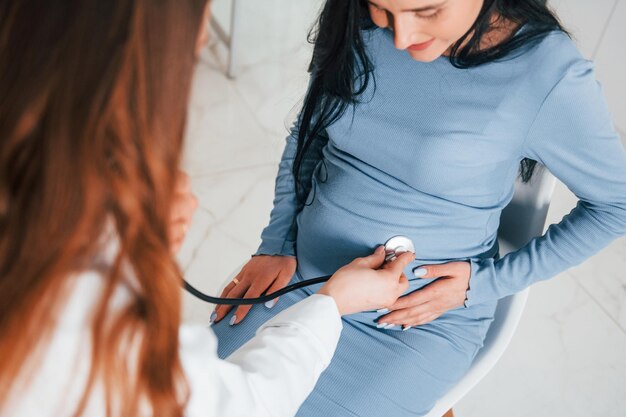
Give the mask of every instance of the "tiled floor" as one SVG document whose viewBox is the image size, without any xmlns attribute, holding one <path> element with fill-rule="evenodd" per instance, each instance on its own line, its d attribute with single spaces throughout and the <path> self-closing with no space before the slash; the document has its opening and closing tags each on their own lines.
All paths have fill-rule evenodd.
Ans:
<svg viewBox="0 0 626 417">
<path fill-rule="evenodd" d="M 288 126 L 293 118 L 307 82 L 306 65 L 311 50 L 304 40 L 320 4 L 320 0 L 239 0 L 243 7 L 242 64 L 234 81 L 223 76 L 223 50 L 216 46 L 204 51 L 195 80 L 184 164 L 190 174 L 201 206 L 179 257 L 189 280 L 209 293 L 216 293 L 231 272 L 248 259 L 259 243 L 259 235 L 268 218 L 272 200 L 274 179 Z M 520 327 L 507 352 L 496 367 L 456 408 L 458 417 L 535 416 L 567 417 L 586 416 L 626 417 L 626 239 L 621 239 L 585 263 L 547 282 L 534 286 Z M 626 133 L 626 0 L 552 0 L 564 22 L 573 32 L 585 56 L 596 61 L 598 77 L 602 83 L 618 130 Z M 549 217 L 549 222 L 556 222 L 574 206 L 576 199 L 564 186 L 558 185 Z M 185 296 L 185 320 L 207 322 L 210 307 Z M 215 0 L 216 15 L 226 18 L 229 0 Z"/>
</svg>

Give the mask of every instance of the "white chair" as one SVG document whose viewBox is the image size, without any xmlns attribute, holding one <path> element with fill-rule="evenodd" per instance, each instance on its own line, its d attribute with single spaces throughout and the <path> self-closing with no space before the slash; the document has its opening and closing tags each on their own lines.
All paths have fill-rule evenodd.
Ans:
<svg viewBox="0 0 626 417">
<path fill-rule="evenodd" d="M 502 212 L 498 234 L 501 257 L 523 246 L 534 237 L 542 235 L 544 231 L 546 218 L 556 182 L 555 178 L 542 166 L 538 165 L 530 182 L 525 184 L 518 180 L 514 196 L 511 202 Z M 518 325 L 527 300 L 529 289 L 499 300 L 493 321 L 487 334 L 483 347 L 479 352 L 470 368 L 463 378 L 447 393 L 442 397 L 425 417 L 440 417 L 453 414 L 445 414 L 471 390 L 492 369 L 503 354 L 511 340 Z"/>
</svg>

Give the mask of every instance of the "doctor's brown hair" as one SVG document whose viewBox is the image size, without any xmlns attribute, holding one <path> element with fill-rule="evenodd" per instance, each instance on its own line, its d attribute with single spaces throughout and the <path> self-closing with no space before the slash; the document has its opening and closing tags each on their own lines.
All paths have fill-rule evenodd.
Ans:
<svg viewBox="0 0 626 417">
<path fill-rule="evenodd" d="M 66 413 L 83 414 L 91 391 L 103 384 L 108 415 L 137 416 L 147 404 L 154 416 L 181 416 L 189 393 L 178 354 L 178 330 L 181 312 L 180 273 L 169 250 L 167 226 L 181 148 L 196 45 L 206 0 L 25 0 L 0 2 L 0 206 L 0 415 L 14 391 L 16 382 L 29 379 L 40 362 L 78 274 L 94 267 L 94 260 L 105 251 L 107 231 L 112 231 L 119 248 L 103 271 L 104 292 L 92 312 L 92 365 L 81 404 Z M 122 310 L 112 308 L 112 296 L 121 285 L 131 288 L 131 302 Z M 129 341 L 135 343 L 131 360 L 127 349 Z"/>
</svg>

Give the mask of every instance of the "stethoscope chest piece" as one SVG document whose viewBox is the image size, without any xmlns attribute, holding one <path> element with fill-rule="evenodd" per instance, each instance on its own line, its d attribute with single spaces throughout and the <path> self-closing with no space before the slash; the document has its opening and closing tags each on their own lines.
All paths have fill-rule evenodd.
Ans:
<svg viewBox="0 0 626 417">
<path fill-rule="evenodd" d="M 390 239 L 386 242 L 384 246 L 385 250 L 385 262 L 389 262 L 394 260 L 401 253 L 406 252 L 410 252 L 415 253 L 415 247 L 411 239 L 405 236 L 395 236 Z"/>
</svg>

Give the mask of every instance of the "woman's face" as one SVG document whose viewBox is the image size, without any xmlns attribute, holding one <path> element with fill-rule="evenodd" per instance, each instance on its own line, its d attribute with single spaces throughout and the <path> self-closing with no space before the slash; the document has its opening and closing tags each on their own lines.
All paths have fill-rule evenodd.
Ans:
<svg viewBox="0 0 626 417">
<path fill-rule="evenodd" d="M 406 50 L 413 59 L 423 62 L 430 62 L 447 53 L 452 45 L 457 41 L 468 31 L 475 21 L 483 5 L 484 0 L 368 0 L 369 12 L 374 23 L 381 28 L 388 28 L 394 33 L 394 42 L 397 49 Z"/>
</svg>

